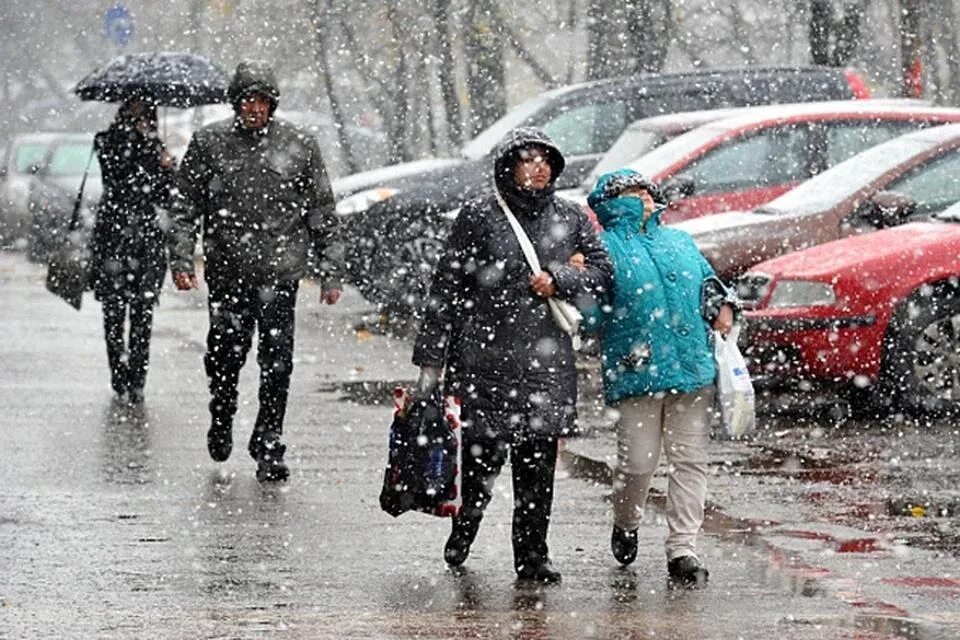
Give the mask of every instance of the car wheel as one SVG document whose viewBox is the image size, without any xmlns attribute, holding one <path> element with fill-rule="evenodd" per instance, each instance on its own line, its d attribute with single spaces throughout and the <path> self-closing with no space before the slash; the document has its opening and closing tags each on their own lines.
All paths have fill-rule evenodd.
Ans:
<svg viewBox="0 0 960 640">
<path fill-rule="evenodd" d="M 885 341 L 884 358 L 884 385 L 898 400 L 901 407 L 913 414 L 942 414 L 956 411 L 960 406 L 960 291 L 955 287 L 928 287 L 912 296 L 896 311 Z"/>
</svg>

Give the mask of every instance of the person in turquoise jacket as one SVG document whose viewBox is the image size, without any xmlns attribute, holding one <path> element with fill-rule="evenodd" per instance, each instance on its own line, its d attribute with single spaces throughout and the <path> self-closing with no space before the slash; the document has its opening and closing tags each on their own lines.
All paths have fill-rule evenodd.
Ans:
<svg viewBox="0 0 960 640">
<path fill-rule="evenodd" d="M 614 265 L 613 287 L 606 300 L 586 314 L 585 329 L 599 332 L 605 402 L 617 411 L 618 460 L 614 485 L 614 518 L 611 548 L 616 560 L 627 566 L 637 556 L 637 533 L 650 485 L 662 449 L 670 463 L 666 511 L 669 533 L 666 540 L 669 581 L 676 586 L 690 587 L 705 586 L 709 573 L 696 554 L 695 540 L 702 524 L 706 492 L 707 447 L 716 373 L 711 328 L 725 334 L 732 328 L 735 301 L 688 234 L 660 224 L 660 193 L 656 185 L 634 170 L 622 169 L 602 175 L 587 200 L 603 228 L 601 238 Z"/>
</svg>

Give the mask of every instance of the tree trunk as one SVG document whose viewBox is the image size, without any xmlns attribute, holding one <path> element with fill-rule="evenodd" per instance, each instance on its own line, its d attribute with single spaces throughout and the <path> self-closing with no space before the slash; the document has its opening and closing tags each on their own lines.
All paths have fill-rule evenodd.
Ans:
<svg viewBox="0 0 960 640">
<path fill-rule="evenodd" d="M 470 116 L 469 129 L 472 137 L 493 123 L 506 111 L 506 100 L 503 45 L 503 39 L 494 26 L 496 22 L 493 14 L 497 9 L 492 0 L 480 0 L 470 5 L 465 41 L 465 50 L 468 74 L 467 85 L 470 98 Z"/>
<path fill-rule="evenodd" d="M 355 159 L 346 129 L 345 117 L 332 81 L 330 59 L 327 46 L 329 39 L 329 33 L 327 29 L 328 17 L 321 7 L 321 0 L 315 0 L 312 7 L 311 20 L 315 35 L 315 55 L 323 85 L 328 98 L 339 150 L 345 164 L 350 174 L 359 171 L 359 166 Z M 331 6 L 328 1 L 327 10 Z"/>
<path fill-rule="evenodd" d="M 957 104 L 960 100 L 960 45 L 957 32 L 958 27 L 956 11 L 953 4 L 953 0 L 943 0 L 941 4 L 942 34 L 944 41 L 946 64 L 948 71 L 948 77 L 944 93 L 948 104 Z"/>
<path fill-rule="evenodd" d="M 809 37 L 811 56 L 813 63 L 819 65 L 829 65 L 831 60 L 830 45 L 830 34 L 833 21 L 833 12 L 830 0 L 810 0 L 810 14 Z"/>
<path fill-rule="evenodd" d="M 392 117 L 388 123 L 389 163 L 408 161 L 412 158 L 405 140 L 410 112 L 409 95 L 407 82 L 409 71 L 403 36 L 399 22 L 399 17 L 394 6 L 388 3 L 386 15 L 391 31 L 392 54 L 397 63 L 394 70 L 392 87 L 393 91 L 393 104 Z"/>
<path fill-rule="evenodd" d="M 900 25 L 899 32 L 901 51 L 901 79 L 900 96 L 918 98 L 923 96 L 923 79 L 922 44 L 920 36 L 920 22 L 921 0 L 900 0 Z"/>
<path fill-rule="evenodd" d="M 648 71 L 660 71 L 665 61 L 670 40 L 670 26 L 672 11 L 671 0 L 589 0 L 587 14 L 588 30 L 588 79 L 598 79 L 619 76 Z"/>
<path fill-rule="evenodd" d="M 842 19 L 835 27 L 836 35 L 833 52 L 831 58 L 833 66 L 843 66 L 849 63 L 859 47 L 861 38 L 861 27 L 864 17 L 866 0 L 859 0 L 850 3 L 845 7 Z"/>
<path fill-rule="evenodd" d="M 633 50 L 636 54 L 636 61 L 633 67 L 633 73 L 662 71 L 670 42 L 671 6 L 670 0 L 634 0 L 627 5 L 632 10 L 627 25 L 628 41 L 633 43 Z"/>
<path fill-rule="evenodd" d="M 587 59 L 588 65 L 587 77 L 591 80 L 612 77 L 628 73 L 629 59 L 625 54 L 627 49 L 626 12 L 626 4 L 621 0 L 588 0 L 587 19 L 588 43 Z"/>
<path fill-rule="evenodd" d="M 444 108 L 448 137 L 453 145 L 460 147 L 463 142 L 463 126 L 460 105 L 457 98 L 454 62 L 448 24 L 451 0 L 435 0 L 434 7 L 434 19 L 436 27 L 439 64 L 439 84 Z"/>
</svg>

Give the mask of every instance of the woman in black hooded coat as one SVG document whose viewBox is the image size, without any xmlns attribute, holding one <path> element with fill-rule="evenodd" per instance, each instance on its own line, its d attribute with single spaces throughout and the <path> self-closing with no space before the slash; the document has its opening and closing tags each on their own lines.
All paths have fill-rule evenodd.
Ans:
<svg viewBox="0 0 960 640">
<path fill-rule="evenodd" d="M 156 106 L 142 100 L 132 100 L 121 105 L 111 126 L 96 135 L 94 145 L 101 168 L 103 192 L 97 211 L 92 240 L 92 277 L 95 296 L 102 304 L 107 351 L 113 391 L 120 397 L 126 395 L 131 402 L 141 403 L 148 365 L 154 306 L 157 302 L 166 267 L 165 243 L 157 208 L 169 206 L 174 166 L 173 159 L 165 149 L 157 134 Z M 125 327 L 129 316 L 129 331 Z"/>
<path fill-rule="evenodd" d="M 572 338 L 555 323 L 546 299 L 553 296 L 575 303 L 581 298 L 594 298 L 609 286 L 613 269 L 593 226 L 579 206 L 555 196 L 554 184 L 566 164 L 559 150 L 542 130 L 524 127 L 512 130 L 500 144 L 494 159 L 494 185 L 531 240 L 544 271 L 533 275 L 501 206 L 493 194 L 464 205 L 455 222 L 435 274 L 423 322 L 415 344 L 413 362 L 421 367 L 420 394 L 434 388 L 443 369 L 446 392 L 461 398 L 463 427 L 462 515 L 455 519 L 444 553 L 447 563 L 456 567 L 466 560 L 484 511 L 491 498 L 493 482 L 510 452 L 515 499 L 512 534 L 515 568 L 519 577 L 549 582 L 561 579 L 549 560 L 546 538 L 550 517 L 558 438 L 572 433 L 575 427 L 577 389 Z"/>
</svg>

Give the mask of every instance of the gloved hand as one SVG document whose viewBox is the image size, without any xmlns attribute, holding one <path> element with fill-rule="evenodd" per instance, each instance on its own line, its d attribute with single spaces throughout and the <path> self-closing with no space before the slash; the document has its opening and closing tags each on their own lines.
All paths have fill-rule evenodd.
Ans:
<svg viewBox="0 0 960 640">
<path fill-rule="evenodd" d="M 420 397 L 425 397 L 430 395 L 438 386 L 442 370 L 435 367 L 424 366 L 420 368 L 419 377 L 414 390 L 414 395 Z"/>
</svg>

